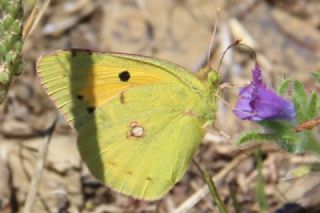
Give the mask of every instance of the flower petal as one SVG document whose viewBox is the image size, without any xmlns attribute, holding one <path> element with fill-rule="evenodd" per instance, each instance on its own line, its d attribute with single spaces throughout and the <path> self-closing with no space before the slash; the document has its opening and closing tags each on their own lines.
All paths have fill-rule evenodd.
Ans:
<svg viewBox="0 0 320 213">
<path fill-rule="evenodd" d="M 263 86 L 261 85 L 265 86 L 262 80 L 262 76 L 260 67 L 258 66 L 260 65 L 256 65 L 254 69 L 252 71 L 252 75 L 253 79 L 252 83 L 257 86 Z"/>
<path fill-rule="evenodd" d="M 244 119 L 254 121 L 259 121 L 267 119 L 274 119 L 293 120 L 295 117 L 295 111 L 293 103 L 286 100 L 271 90 L 266 87 L 262 80 L 260 66 L 259 68 L 258 64 L 252 72 L 253 79 L 250 85 L 247 86 L 240 91 L 240 98 L 237 103 L 235 108 L 233 111 L 240 119 Z"/>
</svg>

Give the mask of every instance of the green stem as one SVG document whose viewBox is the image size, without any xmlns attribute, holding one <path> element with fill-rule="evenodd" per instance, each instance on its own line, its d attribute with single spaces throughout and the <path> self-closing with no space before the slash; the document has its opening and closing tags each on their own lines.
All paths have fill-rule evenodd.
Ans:
<svg viewBox="0 0 320 213">
<path fill-rule="evenodd" d="M 208 172 L 205 171 L 203 174 L 204 176 L 204 178 L 208 186 L 210 192 L 212 196 L 214 201 L 218 208 L 220 212 L 221 213 L 228 213 L 228 212 L 225 205 L 224 204 L 216 188 L 211 176 Z"/>
<path fill-rule="evenodd" d="M 257 175 L 258 181 L 257 179 L 256 194 L 258 199 L 259 207 L 261 212 L 265 212 L 267 209 L 267 202 L 265 192 L 265 188 L 264 186 L 265 184 L 262 172 L 262 154 L 260 149 L 257 149 L 255 154 L 257 162 L 257 167 L 258 177 Z"/>
</svg>

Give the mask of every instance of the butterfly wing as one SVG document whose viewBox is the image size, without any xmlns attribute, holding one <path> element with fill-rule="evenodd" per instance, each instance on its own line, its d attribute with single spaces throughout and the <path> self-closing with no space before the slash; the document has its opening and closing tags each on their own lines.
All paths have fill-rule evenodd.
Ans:
<svg viewBox="0 0 320 213">
<path fill-rule="evenodd" d="M 161 198 L 182 176 L 185 172 L 194 152 L 203 138 L 204 132 L 202 127 L 205 121 L 200 115 L 206 110 L 209 97 L 205 86 L 191 74 L 187 73 L 184 69 L 172 63 L 163 60 L 134 55 L 97 53 L 86 51 L 61 51 L 44 56 L 38 60 L 37 67 L 40 78 L 49 95 L 64 113 L 68 121 L 78 130 L 78 146 L 83 159 L 92 173 L 99 179 L 116 190 L 136 198 L 152 200 Z"/>
</svg>

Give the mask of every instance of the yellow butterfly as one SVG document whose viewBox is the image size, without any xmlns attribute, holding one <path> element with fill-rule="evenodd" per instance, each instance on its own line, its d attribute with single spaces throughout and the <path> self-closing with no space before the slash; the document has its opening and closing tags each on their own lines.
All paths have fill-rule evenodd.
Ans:
<svg viewBox="0 0 320 213">
<path fill-rule="evenodd" d="M 73 50 L 63 50 L 48 54 L 38 59 L 37 64 L 38 74 L 44 87 L 59 109 L 63 111 L 67 120 L 78 131 L 78 146 L 82 157 L 92 174 L 107 185 L 120 192 L 138 199 L 153 200 L 159 199 L 167 192 L 181 179 L 187 168 L 195 151 L 201 142 L 205 133 L 204 126 L 206 122 L 213 122 L 216 109 L 216 92 L 219 78 L 216 72 L 210 71 L 205 79 L 201 80 L 187 70 L 173 63 L 160 59 L 135 55 L 111 53 L 103 53 L 85 50 L 71 49 Z"/>
</svg>

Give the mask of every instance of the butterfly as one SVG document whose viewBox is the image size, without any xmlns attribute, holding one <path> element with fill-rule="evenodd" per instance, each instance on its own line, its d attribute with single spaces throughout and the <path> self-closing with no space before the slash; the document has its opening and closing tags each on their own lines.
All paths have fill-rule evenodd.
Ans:
<svg viewBox="0 0 320 213">
<path fill-rule="evenodd" d="M 41 82 L 48 95 L 62 112 L 70 125 L 74 127 L 78 134 L 78 147 L 82 158 L 93 175 L 103 183 L 115 190 L 138 199 L 155 200 L 162 198 L 183 176 L 193 156 L 205 134 L 205 124 L 214 122 L 217 107 L 215 92 L 217 91 L 219 76 L 216 71 L 207 71 L 204 79 L 198 78 L 188 70 L 171 62 L 157 58 L 135 55 L 115 53 L 105 53 L 88 50 L 71 49 L 69 50 L 60 50 L 44 55 L 37 60 L 37 72 Z"/>
</svg>

